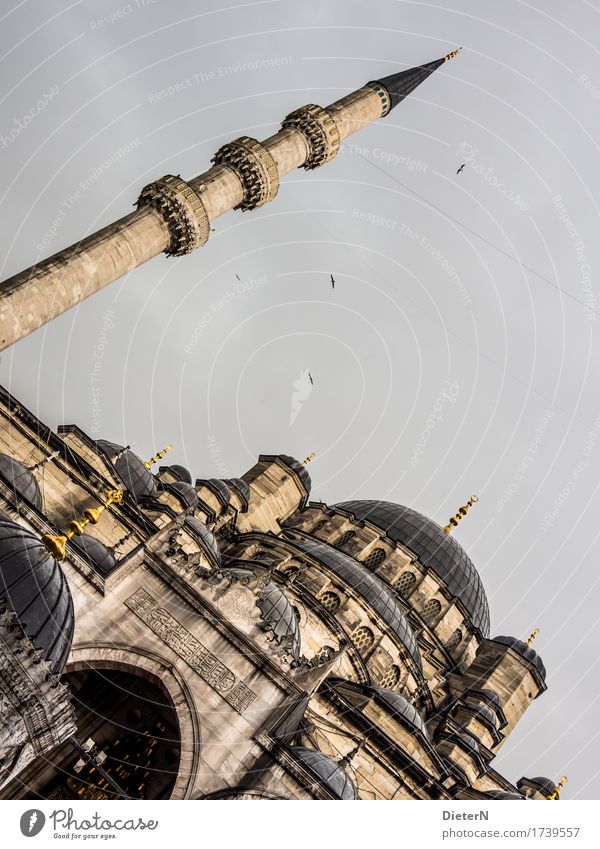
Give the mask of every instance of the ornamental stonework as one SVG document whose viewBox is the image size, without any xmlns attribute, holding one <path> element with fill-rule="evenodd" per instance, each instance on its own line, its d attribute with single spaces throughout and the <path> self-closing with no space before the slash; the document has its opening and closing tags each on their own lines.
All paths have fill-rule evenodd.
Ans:
<svg viewBox="0 0 600 849">
<path fill-rule="evenodd" d="M 200 196 L 184 181 L 172 175 L 167 175 L 144 187 L 138 200 L 138 207 L 150 205 L 161 215 L 169 231 L 170 243 L 166 251 L 167 255 L 178 256 L 185 255 L 202 246 L 207 242 L 210 231 L 210 220 Z"/>
<path fill-rule="evenodd" d="M 257 698 L 256 694 L 242 682 L 236 679 L 236 675 L 226 666 L 174 617 L 168 611 L 158 606 L 158 601 L 143 588 L 139 588 L 135 593 L 125 600 L 125 604 L 158 636 L 192 668 L 241 715 Z"/>
<path fill-rule="evenodd" d="M 340 146 L 340 136 L 336 123 L 326 110 L 316 104 L 308 104 L 288 114 L 282 123 L 282 128 L 292 128 L 298 130 L 305 136 L 310 152 L 302 167 L 309 171 L 319 167 L 334 158 L 338 153 Z"/>
<path fill-rule="evenodd" d="M 274 199 L 279 189 L 279 175 L 276 163 L 266 147 L 253 138 L 242 136 L 220 148 L 211 161 L 217 165 L 225 165 L 235 171 L 243 185 L 244 195 L 243 201 L 235 208 L 245 210 L 255 209 Z"/>
</svg>

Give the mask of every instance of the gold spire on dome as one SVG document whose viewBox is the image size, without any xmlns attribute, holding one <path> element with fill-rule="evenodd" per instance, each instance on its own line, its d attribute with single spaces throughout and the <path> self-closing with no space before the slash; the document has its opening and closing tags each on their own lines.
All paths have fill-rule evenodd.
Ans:
<svg viewBox="0 0 600 849">
<path fill-rule="evenodd" d="M 568 781 L 567 777 L 563 775 L 558 783 L 555 787 L 552 793 L 548 798 L 548 800 L 556 800 L 559 798 L 560 792 L 562 788 Z"/>
<path fill-rule="evenodd" d="M 316 452 L 311 452 L 300 464 L 304 467 L 313 460 L 316 456 Z"/>
<path fill-rule="evenodd" d="M 447 54 L 444 58 L 444 61 L 448 61 L 456 57 L 460 52 L 463 49 L 462 46 Z"/>
<path fill-rule="evenodd" d="M 152 466 L 168 453 L 173 448 L 172 444 L 168 444 L 165 448 L 149 459 L 148 461 L 144 462 L 144 466 L 149 470 Z"/>
<path fill-rule="evenodd" d="M 465 517 L 469 509 L 478 501 L 478 496 L 472 495 L 468 501 L 467 504 L 460 507 L 456 515 L 450 519 L 448 524 L 443 529 L 446 534 L 450 534 L 453 528 L 458 526 L 459 522 Z"/>
<path fill-rule="evenodd" d="M 123 499 L 123 490 L 117 489 L 107 491 L 106 496 L 107 500 L 96 508 L 89 508 L 85 510 L 81 521 L 74 520 L 70 523 L 68 531 L 61 535 L 44 534 L 41 539 L 47 550 L 51 554 L 58 560 L 63 560 L 65 556 L 66 543 L 76 535 L 81 535 L 88 524 L 96 524 L 104 510 L 114 503 L 121 504 Z"/>
<path fill-rule="evenodd" d="M 533 631 L 529 637 L 527 641 L 527 645 L 530 649 L 535 639 L 539 633 L 540 629 L 536 627 Z"/>
</svg>

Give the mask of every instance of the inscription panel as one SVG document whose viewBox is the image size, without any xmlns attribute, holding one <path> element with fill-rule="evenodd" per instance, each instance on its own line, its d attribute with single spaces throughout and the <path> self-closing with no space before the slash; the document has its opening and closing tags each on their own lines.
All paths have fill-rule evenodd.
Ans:
<svg viewBox="0 0 600 849">
<path fill-rule="evenodd" d="M 235 674 L 227 667 L 175 618 L 166 610 L 158 605 L 158 601 L 143 588 L 139 588 L 135 593 L 125 600 L 125 604 L 158 636 L 171 648 L 235 709 L 241 715 L 257 698 L 256 694 L 241 681 L 237 680 Z"/>
</svg>

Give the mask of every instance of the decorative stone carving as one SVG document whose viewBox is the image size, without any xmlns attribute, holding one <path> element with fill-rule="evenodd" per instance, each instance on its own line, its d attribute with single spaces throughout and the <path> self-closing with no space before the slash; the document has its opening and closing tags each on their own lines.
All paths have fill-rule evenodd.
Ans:
<svg viewBox="0 0 600 849">
<path fill-rule="evenodd" d="M 239 177 L 243 185 L 244 191 L 244 199 L 236 208 L 247 210 L 255 209 L 274 199 L 278 192 L 279 186 L 279 176 L 277 166 L 272 156 L 264 146 L 253 138 L 243 136 L 233 141 L 228 143 L 219 149 L 211 161 L 217 165 L 224 165 L 233 169 Z"/>
<path fill-rule="evenodd" d="M 291 128 L 299 130 L 305 137 L 309 146 L 310 152 L 302 167 L 309 170 L 319 167 L 336 156 L 340 147 L 340 135 L 334 120 L 324 108 L 314 104 L 308 104 L 287 115 L 282 124 L 282 128 Z"/>
<path fill-rule="evenodd" d="M 144 187 L 137 202 L 139 208 L 149 204 L 162 216 L 168 228 L 170 236 L 169 248 L 164 252 L 168 255 L 179 256 L 190 253 L 207 242 L 210 231 L 210 223 L 208 215 L 200 196 L 187 183 L 176 176 L 167 175 Z"/>
<path fill-rule="evenodd" d="M 189 631 L 165 609 L 158 606 L 158 601 L 143 588 L 139 588 L 134 594 L 125 600 L 125 604 L 143 621 L 174 651 L 234 708 L 238 713 L 242 713 L 256 700 L 256 695 L 242 682 L 236 680 L 236 676 Z"/>
</svg>

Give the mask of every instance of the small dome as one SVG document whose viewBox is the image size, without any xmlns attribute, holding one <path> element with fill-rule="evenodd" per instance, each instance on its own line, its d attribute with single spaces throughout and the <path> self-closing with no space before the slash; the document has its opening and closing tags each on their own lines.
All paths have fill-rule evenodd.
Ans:
<svg viewBox="0 0 600 849">
<path fill-rule="evenodd" d="M 261 592 L 261 596 L 256 603 L 261 612 L 261 618 L 271 630 L 277 643 L 285 646 L 290 652 L 296 662 L 300 659 L 301 640 L 298 614 L 283 591 L 271 581 Z"/>
<path fill-rule="evenodd" d="M 382 703 L 392 715 L 407 723 L 417 730 L 427 739 L 429 739 L 429 734 L 423 718 L 417 709 L 405 698 L 397 692 L 382 688 L 372 688 L 377 701 Z"/>
<path fill-rule="evenodd" d="M 34 474 L 21 462 L 5 454 L 0 454 L 0 476 L 10 487 L 14 492 L 17 500 L 21 497 L 40 511 L 42 507 L 42 498 L 37 481 Z"/>
<path fill-rule="evenodd" d="M 231 493 L 229 488 L 225 482 L 219 479 L 200 479 L 196 481 L 196 485 L 200 487 L 206 487 L 217 497 L 222 507 L 221 512 L 224 512 L 229 504 L 231 497 Z"/>
<path fill-rule="evenodd" d="M 217 565 L 221 564 L 221 552 L 216 537 L 208 527 L 199 519 L 195 516 L 191 515 L 186 517 L 184 523 L 184 527 L 191 529 L 194 534 L 199 537 L 203 544 L 205 549 L 209 552 Z"/>
<path fill-rule="evenodd" d="M 452 736 L 459 739 L 467 750 L 475 754 L 479 754 L 479 743 L 473 735 L 464 729 L 452 732 Z"/>
<path fill-rule="evenodd" d="M 550 795 L 555 792 L 556 787 L 555 782 L 548 778 L 539 776 L 531 778 L 523 777 L 517 783 L 517 788 L 520 790 L 525 784 L 534 785 L 544 794 Z"/>
<path fill-rule="evenodd" d="M 78 536 L 74 536 L 70 541 L 80 556 L 94 569 L 106 577 L 111 573 L 116 566 L 116 559 L 113 553 L 99 540 L 89 535 L 83 534 Z"/>
<path fill-rule="evenodd" d="M 188 484 L 192 485 L 192 477 L 190 473 L 186 468 L 181 465 L 173 464 L 175 465 L 167 466 L 166 468 L 181 481 Z"/>
<path fill-rule="evenodd" d="M 318 777 L 319 781 L 325 785 L 339 800 L 357 800 L 357 792 L 353 782 L 341 765 L 328 756 L 317 750 L 296 746 L 291 749 L 294 755 Z"/>
<path fill-rule="evenodd" d="M 249 485 L 243 480 L 239 478 L 225 479 L 224 483 L 228 486 L 230 490 L 233 489 L 239 497 L 243 505 L 243 513 L 247 510 L 249 503 L 251 492 Z"/>
<path fill-rule="evenodd" d="M 341 551 L 327 544 L 308 539 L 296 539 L 292 541 L 295 546 L 324 565 L 351 587 L 367 602 L 393 631 L 403 644 L 418 669 L 422 671 L 422 661 L 419 649 L 411 627 L 398 602 L 383 582 L 358 561 Z"/>
<path fill-rule="evenodd" d="M 509 792 L 505 791 L 496 790 L 485 793 L 486 798 L 497 800 L 526 800 L 524 796 L 518 793 Z"/>
<path fill-rule="evenodd" d="M 340 503 L 334 506 L 352 515 L 357 521 L 368 521 L 383 531 L 391 539 L 413 552 L 424 567 L 433 571 L 447 587 L 448 591 L 462 603 L 474 625 L 487 637 L 490 629 L 489 606 L 483 585 L 475 567 L 466 553 L 452 535 L 445 533 L 442 527 L 427 517 L 409 508 L 385 501 L 361 500 Z"/>
<path fill-rule="evenodd" d="M 137 501 L 143 498 L 155 496 L 157 489 L 157 483 L 150 470 L 146 468 L 143 461 L 135 454 L 129 450 L 114 462 L 114 468 L 129 494 Z M 96 445 L 111 459 L 124 449 L 117 444 L 102 440 L 97 440 Z"/>
<path fill-rule="evenodd" d="M 497 730 L 499 726 L 498 719 L 495 712 L 488 706 L 484 704 L 477 705 L 470 705 L 476 711 L 476 718 L 485 724 Z"/>
<path fill-rule="evenodd" d="M 169 491 L 174 493 L 178 497 L 184 509 L 196 507 L 198 501 L 198 497 L 195 489 L 192 485 L 182 481 L 178 481 L 167 485 Z"/>
<path fill-rule="evenodd" d="M 507 646 L 511 648 L 523 657 L 526 661 L 534 666 L 538 671 L 544 683 L 546 679 L 546 671 L 543 663 L 538 654 L 523 641 L 513 637 L 505 636 L 498 636 L 493 638 L 493 642 L 499 643 Z"/>
<path fill-rule="evenodd" d="M 49 662 L 53 672 L 59 674 L 65 666 L 72 643 L 74 630 L 74 612 L 71 594 L 62 569 L 46 550 L 40 539 L 24 527 L 11 521 L 0 520 L 0 598 L 15 615 L 23 631 L 42 653 L 42 657 Z"/>
</svg>

